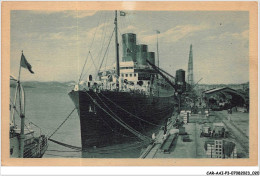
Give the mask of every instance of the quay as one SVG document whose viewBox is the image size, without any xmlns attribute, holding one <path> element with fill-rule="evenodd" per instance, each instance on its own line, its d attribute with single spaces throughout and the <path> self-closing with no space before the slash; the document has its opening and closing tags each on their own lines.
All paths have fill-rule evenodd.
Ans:
<svg viewBox="0 0 260 176">
<path fill-rule="evenodd" d="M 209 113 L 201 112 L 197 114 L 189 114 L 189 112 L 183 110 L 180 114 L 173 115 L 168 121 L 166 135 L 164 129 L 162 128 L 158 131 L 155 139 L 142 153 L 139 158 L 145 159 L 146 158 L 249 158 L 249 140 L 248 136 L 249 126 L 249 114 L 237 111 L 230 114 L 225 110 L 219 111 L 210 111 Z M 203 130 L 220 128 L 225 130 L 225 136 L 208 136 Z M 181 125 L 176 124 L 176 119 L 178 119 Z"/>
</svg>

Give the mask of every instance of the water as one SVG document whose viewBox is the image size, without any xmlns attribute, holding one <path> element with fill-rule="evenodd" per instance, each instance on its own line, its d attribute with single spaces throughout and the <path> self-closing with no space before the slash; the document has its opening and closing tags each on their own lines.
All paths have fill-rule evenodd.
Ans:
<svg viewBox="0 0 260 176">
<path fill-rule="evenodd" d="M 24 87 L 26 99 L 26 106 L 25 115 L 28 120 L 25 121 L 28 126 L 29 120 L 40 127 L 42 129 L 42 133 L 45 134 L 51 135 L 70 113 L 74 109 L 74 105 L 70 98 L 69 99 L 68 92 L 72 89 L 66 86 L 37 86 L 33 88 L 31 87 Z M 101 149 L 94 149 L 94 151 L 90 153 L 88 152 L 80 152 L 57 144 L 49 141 L 49 145 L 48 149 L 44 155 L 43 158 L 111 158 L 136 158 L 140 156 L 141 150 L 146 146 L 142 143 L 135 142 L 111 146 L 106 147 Z M 80 123 L 77 111 L 74 111 L 70 117 L 64 124 L 52 137 L 52 139 L 68 144 L 75 146 L 81 147 L 80 127 Z M 35 130 L 35 134 L 39 134 L 39 130 L 32 125 L 30 127 Z M 14 88 L 11 88 L 11 98 L 13 99 L 15 90 Z M 20 122 L 19 118 L 15 117 L 17 124 L 21 123 Z"/>
</svg>

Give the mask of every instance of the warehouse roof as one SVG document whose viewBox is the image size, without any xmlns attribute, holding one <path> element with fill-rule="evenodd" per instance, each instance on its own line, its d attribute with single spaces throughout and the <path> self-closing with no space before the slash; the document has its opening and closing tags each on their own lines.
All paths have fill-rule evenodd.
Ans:
<svg viewBox="0 0 260 176">
<path fill-rule="evenodd" d="M 219 87 L 221 88 L 216 88 L 208 90 L 203 92 L 205 95 L 210 95 L 220 93 L 225 93 L 233 95 L 236 95 L 241 97 L 246 101 L 244 102 L 248 102 L 249 97 L 245 97 L 247 96 L 238 91 L 230 88 L 228 87 Z"/>
</svg>

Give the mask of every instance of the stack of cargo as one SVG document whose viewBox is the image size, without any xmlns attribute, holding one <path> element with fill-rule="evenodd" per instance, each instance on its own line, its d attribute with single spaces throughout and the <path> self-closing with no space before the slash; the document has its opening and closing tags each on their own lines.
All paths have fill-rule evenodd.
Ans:
<svg viewBox="0 0 260 176">
<path fill-rule="evenodd" d="M 179 134 L 179 129 L 173 129 L 175 128 L 171 129 L 170 128 L 169 134 L 171 135 L 175 134 Z"/>
<path fill-rule="evenodd" d="M 190 135 L 183 135 L 182 137 L 182 141 L 185 142 L 191 142 L 191 140 L 189 136 Z"/>
<path fill-rule="evenodd" d="M 184 128 L 183 126 L 179 128 L 179 135 L 186 135 L 187 133 L 185 131 L 185 126 Z"/>
<path fill-rule="evenodd" d="M 209 111 L 207 110 L 205 110 L 205 116 L 208 117 L 209 115 Z"/>
<path fill-rule="evenodd" d="M 235 143 L 223 140 L 213 140 L 211 141 L 205 141 L 204 147 L 206 151 L 206 154 L 207 158 L 237 158 L 237 152 L 236 148 Z"/>
<path fill-rule="evenodd" d="M 206 125 L 205 125 L 201 127 L 201 132 L 200 137 L 210 137 L 211 135 L 211 127 L 210 127 Z"/>
<path fill-rule="evenodd" d="M 237 111 L 239 112 L 243 112 L 243 113 L 247 112 L 247 109 L 244 107 L 237 107 Z"/>
<path fill-rule="evenodd" d="M 184 111 L 184 110 L 180 112 L 180 116 L 182 119 L 184 123 L 185 124 L 189 123 L 189 121 L 190 111 Z"/>
</svg>

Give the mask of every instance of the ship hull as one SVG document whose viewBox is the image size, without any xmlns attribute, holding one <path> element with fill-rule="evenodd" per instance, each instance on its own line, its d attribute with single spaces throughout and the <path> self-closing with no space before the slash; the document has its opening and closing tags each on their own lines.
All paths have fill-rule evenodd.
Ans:
<svg viewBox="0 0 260 176">
<path fill-rule="evenodd" d="M 159 129 L 173 113 L 174 107 L 174 99 L 173 95 L 171 96 L 158 97 L 145 95 L 141 93 L 120 92 L 112 91 L 103 91 L 99 92 L 89 91 L 71 91 L 69 94 L 77 109 L 80 120 L 81 136 L 82 148 L 87 150 L 87 149 L 95 147 L 102 147 L 124 142 L 125 141 L 136 140 L 142 138 L 137 134 L 141 134 L 150 138 L 151 138 L 152 133 Z"/>
</svg>

